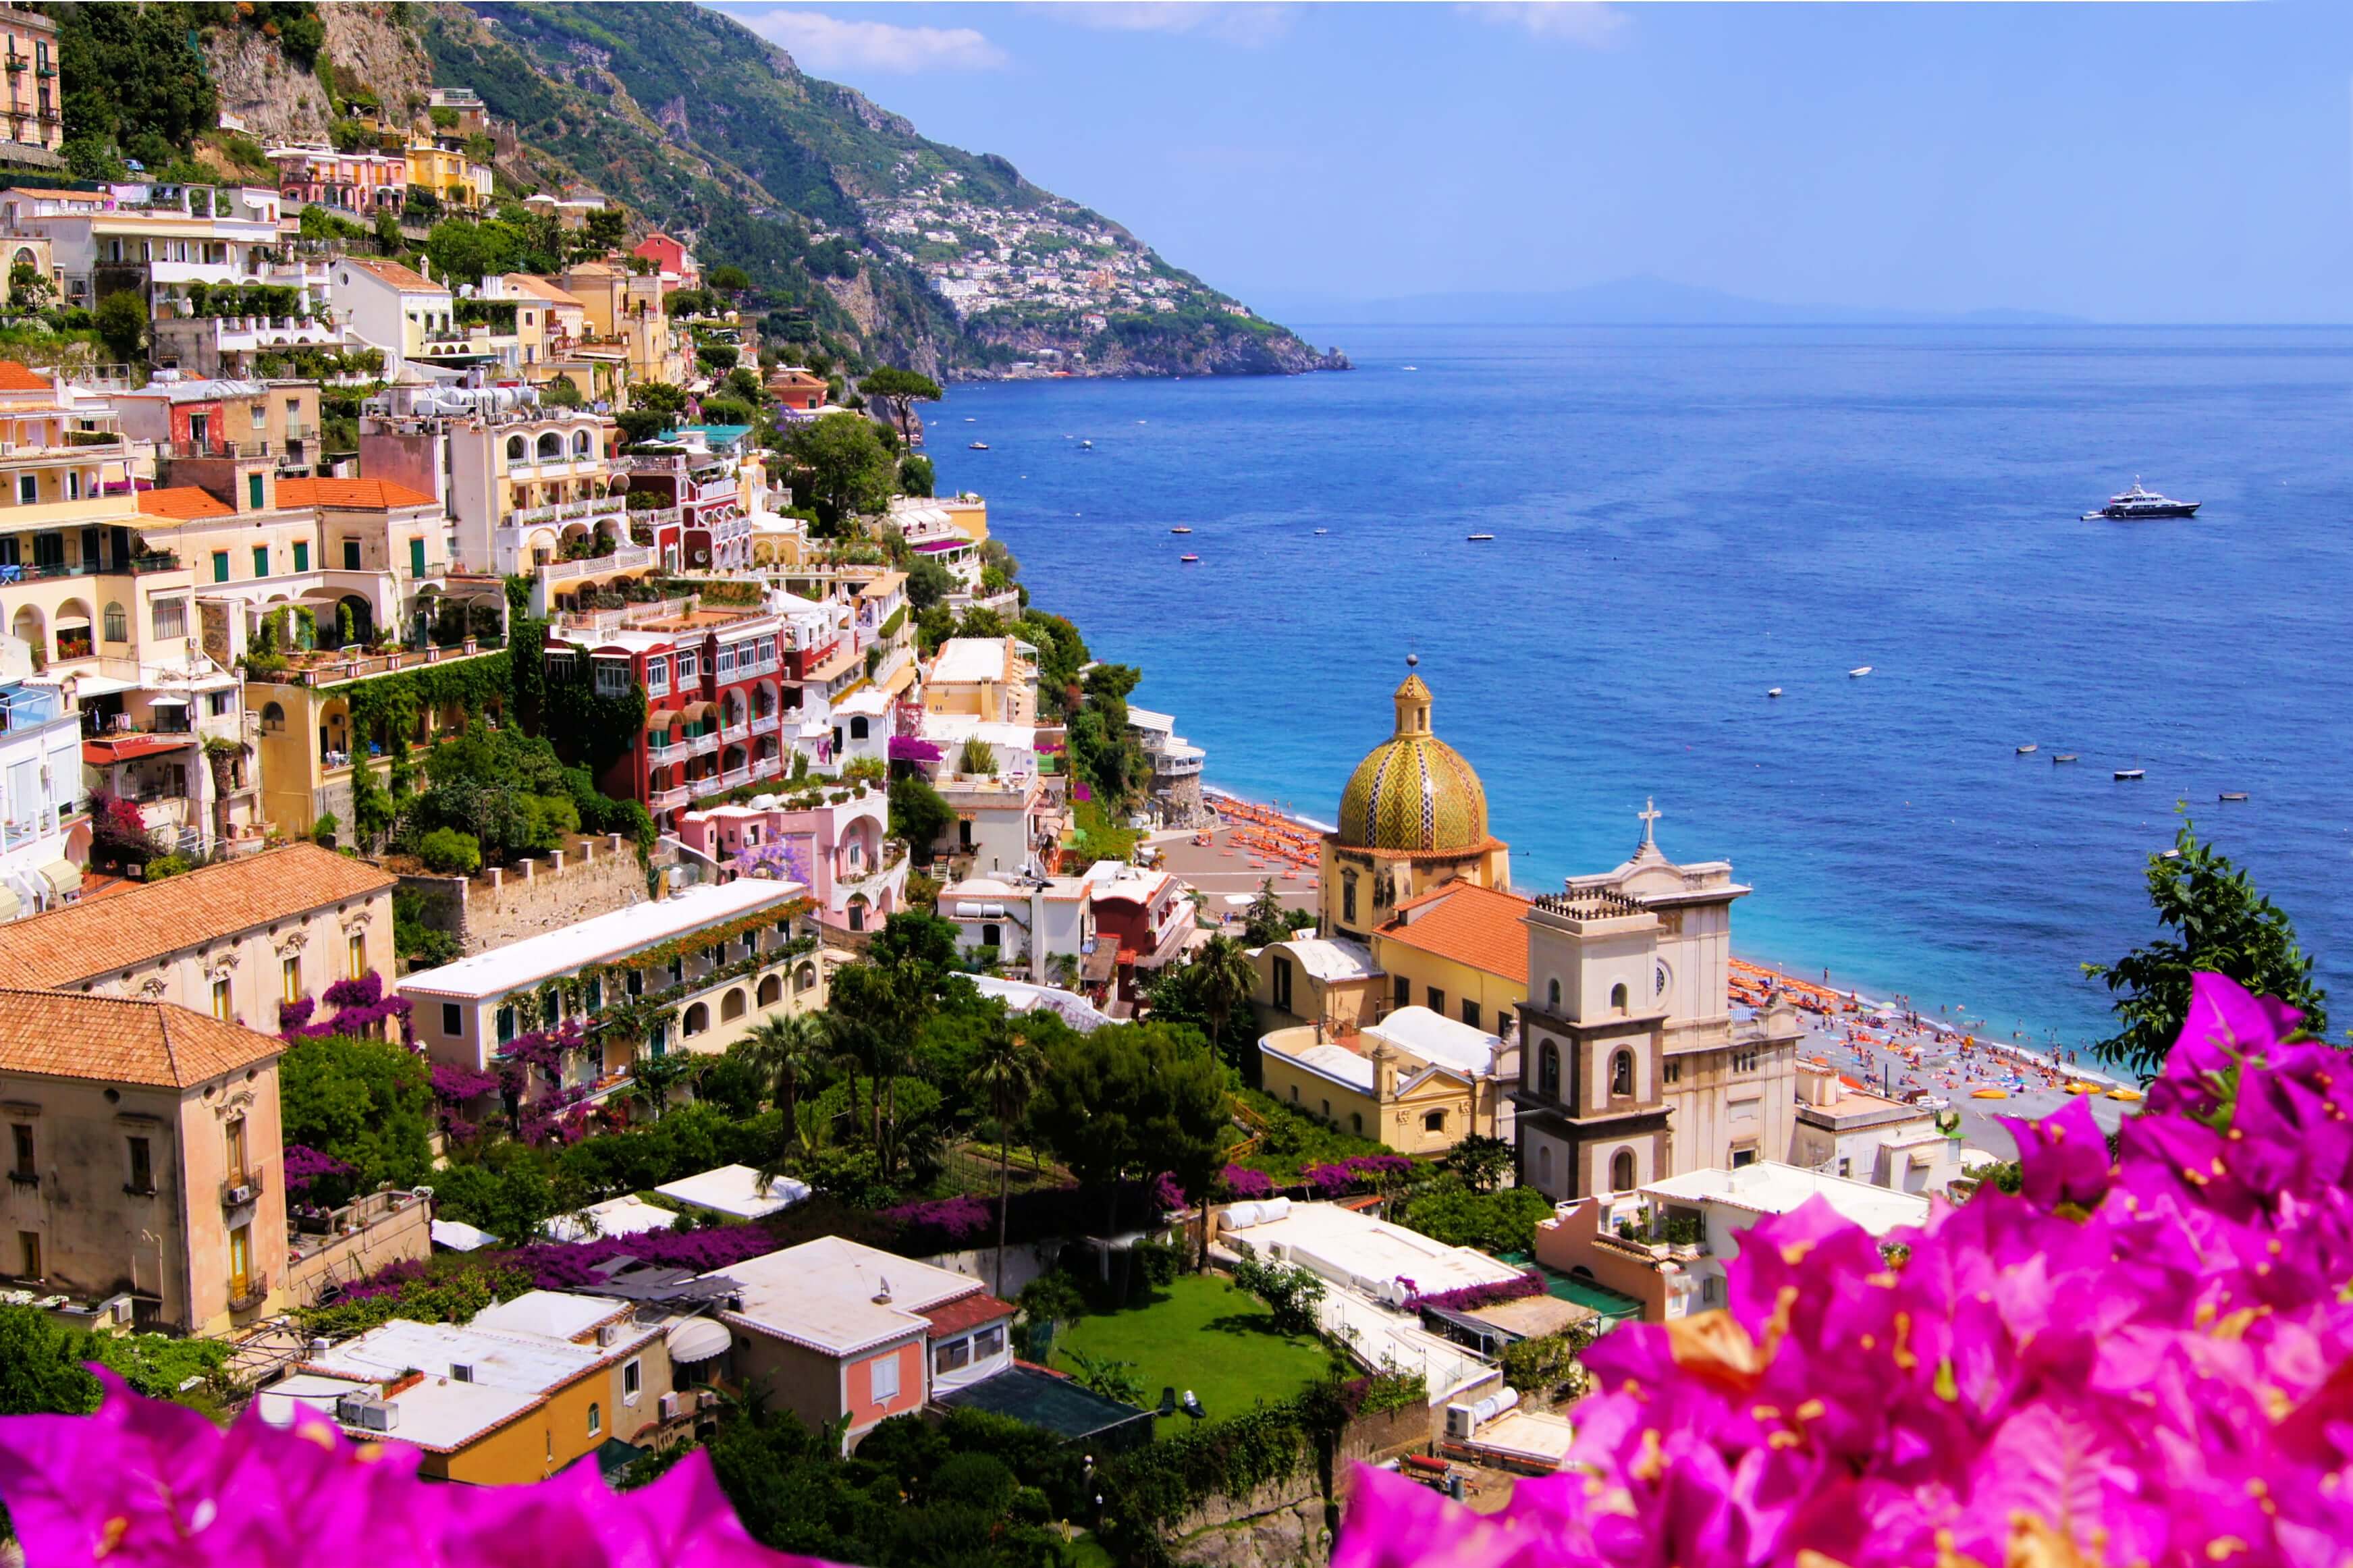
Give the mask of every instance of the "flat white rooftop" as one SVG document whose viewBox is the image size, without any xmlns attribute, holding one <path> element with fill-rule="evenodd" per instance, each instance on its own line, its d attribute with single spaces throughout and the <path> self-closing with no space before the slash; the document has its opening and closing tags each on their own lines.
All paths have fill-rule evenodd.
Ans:
<svg viewBox="0 0 2353 1568">
<path fill-rule="evenodd" d="M 1005 640 L 994 638 L 957 638 L 944 641 L 927 678 L 934 683 L 998 683 L 1025 679 L 1026 672 L 1019 670 Z"/>
<path fill-rule="evenodd" d="M 535 1289 L 477 1311 L 469 1327 L 536 1335 L 565 1341 L 575 1341 L 605 1323 L 629 1313 L 630 1303 L 614 1299 L 565 1291 Z"/>
<path fill-rule="evenodd" d="M 1655 1199 L 1689 1204 L 1719 1203 L 1763 1215 L 1790 1213 L 1818 1195 L 1875 1237 L 1900 1227 L 1920 1226 L 1927 1219 L 1931 1205 L 1926 1197 L 1773 1162 L 1761 1162 L 1736 1170 L 1704 1168 L 1643 1186 L 1641 1193 Z"/>
<path fill-rule="evenodd" d="M 1480 1075 L 1493 1072 L 1495 1053 L 1503 1047 L 1500 1037 L 1419 1005 L 1411 1005 L 1394 1011 L 1377 1023 L 1363 1026 L 1364 1035 L 1387 1039 L 1394 1046 L 1432 1064 Z"/>
<path fill-rule="evenodd" d="M 1279 1245 L 1292 1260 L 1377 1300 L 1399 1300 L 1408 1295 L 1428 1295 L 1474 1285 L 1504 1283 L 1518 1279 L 1521 1271 L 1473 1248 L 1448 1246 L 1420 1234 L 1331 1203 L 1293 1203 L 1286 1217 L 1221 1234 L 1221 1243 L 1248 1242 L 1264 1258 Z"/>
<path fill-rule="evenodd" d="M 742 1310 L 724 1313 L 727 1319 L 836 1356 L 849 1355 L 930 1328 L 923 1311 L 980 1291 L 980 1283 L 971 1278 L 830 1236 L 732 1265 L 718 1272 L 741 1287 Z"/>
<path fill-rule="evenodd" d="M 569 1214 L 557 1215 L 546 1222 L 544 1228 L 552 1241 L 576 1242 L 605 1237 L 670 1230 L 681 1216 L 675 1212 L 649 1203 L 632 1194 L 590 1205 Z"/>
<path fill-rule="evenodd" d="M 745 878 L 726 883 L 693 885 L 662 900 L 640 903 L 548 931 L 402 979 L 396 984 L 400 993 L 478 1002 L 490 1000 L 598 963 L 607 963 L 699 929 L 785 904 L 805 895 L 807 889 L 797 882 Z"/>
<path fill-rule="evenodd" d="M 346 1430 L 371 1439 L 386 1438 L 441 1452 L 453 1451 L 542 1405 L 543 1394 L 432 1376 L 393 1397 L 397 1415 L 395 1426 L 384 1434 L 349 1426 Z M 299 1372 L 260 1391 L 255 1401 L 263 1420 L 275 1426 L 291 1426 L 301 1409 L 334 1420 L 338 1398 L 350 1394 L 376 1394 L 381 1386 L 375 1381 Z"/>
<path fill-rule="evenodd" d="M 1330 939 L 1294 937 L 1281 943 L 1313 978 L 1327 983 L 1360 980 L 1379 976 L 1382 973 L 1366 944 L 1345 937 Z"/>
<path fill-rule="evenodd" d="M 780 1211 L 809 1196 L 811 1190 L 806 1184 L 780 1174 L 763 1190 L 757 1171 L 747 1165 L 731 1163 L 655 1187 L 655 1191 L 686 1205 L 744 1218 L 760 1218 Z"/>
</svg>

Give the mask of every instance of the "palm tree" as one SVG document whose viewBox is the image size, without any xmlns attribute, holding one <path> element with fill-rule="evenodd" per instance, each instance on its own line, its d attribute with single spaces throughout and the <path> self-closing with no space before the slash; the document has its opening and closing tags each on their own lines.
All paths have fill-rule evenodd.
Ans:
<svg viewBox="0 0 2353 1568">
<path fill-rule="evenodd" d="M 1257 973 L 1248 950 L 1234 938 L 1214 934 L 1203 945 L 1193 963 L 1196 993 L 1209 1021 L 1212 1044 L 1223 1054 L 1225 1025 L 1236 1009 L 1246 1005 L 1256 987 Z"/>
<path fill-rule="evenodd" d="M 972 1084 L 987 1100 L 1000 1131 L 1000 1163 L 996 1293 L 1002 1298 L 1009 1186 L 1009 1144 L 1011 1123 L 1023 1113 L 1043 1074 L 1045 1064 L 1042 1051 L 1019 1030 L 993 1030 L 974 1064 Z"/>
<path fill-rule="evenodd" d="M 801 1085 L 819 1075 L 834 1056 L 826 1017 L 816 1013 L 767 1017 L 748 1033 L 744 1044 L 747 1057 L 772 1085 L 772 1100 L 783 1114 L 783 1122 L 788 1140 L 797 1127 L 797 1104 Z"/>
</svg>

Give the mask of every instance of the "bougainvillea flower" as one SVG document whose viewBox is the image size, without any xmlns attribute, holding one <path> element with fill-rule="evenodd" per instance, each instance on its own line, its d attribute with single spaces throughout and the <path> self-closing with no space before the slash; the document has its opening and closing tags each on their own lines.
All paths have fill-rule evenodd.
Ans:
<svg viewBox="0 0 2353 1568">
<path fill-rule="evenodd" d="M 2040 1122 L 2014 1122 L 2023 1184 L 2015 1196 L 1989 1189 L 1877 1244 L 1822 1204 L 1757 1223 L 1727 1268 L 1728 1309 L 1658 1326 L 1620 1325 L 1584 1355 L 1599 1392 L 1577 1405 L 1568 1474 L 1519 1486 L 1504 1512 L 1474 1519 L 1395 1476 L 1359 1474 L 1334 1568 L 1441 1568 L 1540 1562 L 1549 1568 L 2336 1568 L 2353 1562 L 2353 1059 L 2321 1042 L 2293 1039 L 2299 1015 L 2203 974 L 2179 1042 L 2113 1156 L 2084 1100 Z"/>
<path fill-rule="evenodd" d="M 307 1568 L 337 1562 L 399 1564 L 403 1568 L 490 1568 L 490 1564 L 562 1563 L 567 1568 L 795 1568 L 816 1561 L 773 1552 L 751 1541 L 721 1492 L 704 1454 L 691 1454 L 650 1487 L 617 1496 L 584 1466 L 532 1487 L 475 1488 L 417 1479 L 418 1451 L 396 1443 L 353 1443 L 323 1419 L 304 1414 L 291 1428 L 273 1428 L 250 1409 L 225 1432 L 192 1409 L 136 1395 L 101 1369 L 106 1395 L 94 1415 L 33 1415 L 0 1418 L 0 1485 L 30 1568 Z"/>
</svg>

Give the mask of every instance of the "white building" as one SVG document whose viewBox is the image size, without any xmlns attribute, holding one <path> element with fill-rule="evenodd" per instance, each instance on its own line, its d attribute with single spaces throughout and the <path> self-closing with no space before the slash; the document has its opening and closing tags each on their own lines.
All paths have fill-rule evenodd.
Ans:
<svg viewBox="0 0 2353 1568">
<path fill-rule="evenodd" d="M 336 316 L 349 326 L 358 340 L 385 352 L 388 374 L 413 359 L 463 340 L 455 320 L 455 298 L 450 289 L 395 261 L 345 256 L 335 260 L 329 278 Z"/>
<path fill-rule="evenodd" d="M 1097 940 L 1092 914 L 1092 884 L 1082 878 L 1038 878 L 1009 881 L 992 877 L 973 877 L 944 887 L 936 905 L 939 915 L 957 925 L 959 950 L 994 949 L 1003 965 L 1022 968 L 1033 982 L 1074 977 Z"/>
<path fill-rule="evenodd" d="M 1957 1119 L 1954 1137 L 1938 1129 L 1936 1111 L 1847 1087 L 1834 1068 L 1801 1062 L 1797 1068 L 1799 1092 L 1789 1163 L 1911 1194 L 1941 1193 L 1964 1173 Z"/>
<path fill-rule="evenodd" d="M 80 809 L 82 770 L 80 719 L 55 687 L 30 685 L 22 678 L 30 672 L 29 652 L 23 641 L 0 637 L 0 920 L 11 920 L 48 909 L 75 895 L 82 871 L 69 856 L 69 823 Z"/>
<path fill-rule="evenodd" d="M 1727 1266 L 1740 1255 L 1740 1237 L 1761 1217 L 1788 1214 L 1818 1197 L 1876 1238 L 1926 1223 L 1931 1206 L 1926 1197 L 1765 1160 L 1736 1170 L 1704 1168 L 1643 1186 L 1632 1217 L 1637 1236 L 1666 1240 L 1681 1266 L 1680 1282 L 1669 1281 L 1671 1316 L 1676 1293 L 1687 1298 L 1687 1310 L 1725 1306 L 1725 1275 Z"/>
</svg>

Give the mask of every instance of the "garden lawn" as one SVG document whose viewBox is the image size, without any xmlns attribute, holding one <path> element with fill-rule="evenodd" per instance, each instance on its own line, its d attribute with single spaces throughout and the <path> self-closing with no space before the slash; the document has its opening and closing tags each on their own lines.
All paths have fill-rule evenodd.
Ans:
<svg viewBox="0 0 2353 1568">
<path fill-rule="evenodd" d="M 1073 1347 L 1094 1358 L 1129 1361 L 1149 1405 L 1156 1405 L 1163 1387 L 1174 1387 L 1180 1401 L 1188 1387 L 1200 1398 L 1209 1422 L 1245 1413 L 1261 1402 L 1274 1404 L 1290 1398 L 1324 1375 L 1330 1360 L 1320 1340 L 1277 1334 L 1266 1307 L 1218 1275 L 1181 1275 L 1167 1286 L 1155 1290 L 1148 1303 L 1111 1314 L 1085 1316 L 1058 1334 L 1052 1359 L 1057 1371 L 1076 1372 L 1063 1352 Z M 1194 1424 L 1179 1414 L 1167 1435 L 1187 1430 Z"/>
</svg>

